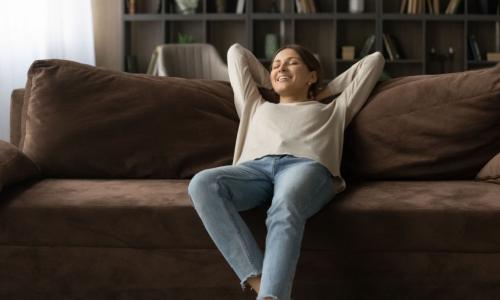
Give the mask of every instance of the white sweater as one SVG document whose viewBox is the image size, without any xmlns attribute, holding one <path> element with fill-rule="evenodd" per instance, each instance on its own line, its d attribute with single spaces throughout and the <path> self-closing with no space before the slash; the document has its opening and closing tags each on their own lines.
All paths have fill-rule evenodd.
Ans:
<svg viewBox="0 0 500 300">
<path fill-rule="evenodd" d="M 373 89 L 383 70 L 385 62 L 381 52 L 375 52 L 363 58 L 330 82 L 328 87 L 333 95 L 341 94 L 328 104 L 324 104 L 317 101 L 310 101 L 291 103 L 272 103 L 264 100 L 257 87 L 272 88 L 268 72 L 250 51 L 238 44 L 234 44 L 229 48 L 227 56 L 229 77 L 234 93 L 235 106 L 240 119 L 233 161 L 233 165 L 271 154 L 289 154 L 299 157 L 309 158 L 319 162 L 329 169 L 333 176 L 337 193 L 343 191 L 346 185 L 340 173 L 344 132 L 345 128 L 363 105 Z"/>
</svg>

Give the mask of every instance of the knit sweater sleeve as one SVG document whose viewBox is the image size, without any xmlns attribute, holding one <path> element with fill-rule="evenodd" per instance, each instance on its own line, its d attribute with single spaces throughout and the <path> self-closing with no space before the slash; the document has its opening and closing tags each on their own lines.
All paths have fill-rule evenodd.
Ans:
<svg viewBox="0 0 500 300">
<path fill-rule="evenodd" d="M 376 84 L 384 68 L 385 60 L 381 52 L 378 51 L 364 57 L 334 79 L 327 85 L 332 95 L 340 94 L 336 101 L 345 105 L 346 109 L 346 116 L 345 125 L 349 124 L 352 119 L 358 112 L 365 103 Z"/>
<path fill-rule="evenodd" d="M 228 70 L 230 82 L 234 93 L 234 99 L 237 112 L 240 119 L 246 101 L 255 101 L 261 98 L 261 95 L 258 89 L 259 86 L 271 89 L 272 87 L 269 77 L 269 73 L 268 71 L 249 50 L 237 43 L 231 46 L 228 50 L 227 55 Z"/>
</svg>

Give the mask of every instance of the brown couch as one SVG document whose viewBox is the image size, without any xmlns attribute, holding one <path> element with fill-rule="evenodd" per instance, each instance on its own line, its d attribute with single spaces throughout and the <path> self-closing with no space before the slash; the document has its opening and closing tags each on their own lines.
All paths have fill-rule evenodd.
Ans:
<svg viewBox="0 0 500 300">
<path fill-rule="evenodd" d="M 113 72 L 65 61 L 47 60 L 35 62 L 29 71 L 26 89 L 13 91 L 11 116 L 12 126 L 11 143 L 0 142 L 0 299 L 255 299 L 254 294 L 241 292 L 239 281 L 213 244 L 192 206 L 187 193 L 189 178 L 202 169 L 230 164 L 238 123 L 230 86 L 225 82 L 154 77 Z M 343 170 L 349 187 L 307 223 L 293 290 L 293 299 L 494 299 L 500 295 L 500 159 L 500 149 L 500 69 L 499 65 L 494 68 L 450 74 L 400 77 L 378 84 L 367 103 L 347 129 L 345 139 Z M 263 247 L 265 239 L 265 206 L 241 213 Z"/>
</svg>

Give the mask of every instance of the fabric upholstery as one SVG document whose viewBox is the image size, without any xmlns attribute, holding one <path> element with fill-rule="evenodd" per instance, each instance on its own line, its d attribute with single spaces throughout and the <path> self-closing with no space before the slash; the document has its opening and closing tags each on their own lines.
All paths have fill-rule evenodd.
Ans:
<svg viewBox="0 0 500 300">
<path fill-rule="evenodd" d="M 238 124 L 238 120 L 233 102 L 231 88 L 228 82 L 136 75 L 105 70 L 69 61 L 57 60 L 43 60 L 34 62 L 29 71 L 25 97 L 26 115 L 25 133 L 21 141 L 23 152 L 39 165 L 45 177 L 84 178 L 188 178 L 203 169 L 231 163 Z"/>
<path fill-rule="evenodd" d="M 0 140 L 0 192 L 4 187 L 32 178 L 36 178 L 40 173 L 39 168 L 25 155 L 15 146 L 5 141 Z"/>
<path fill-rule="evenodd" d="M 0 244 L 24 246 L 42 246 L 127 247 L 177 249 L 211 249 L 215 247 L 194 209 L 187 193 L 188 180 L 92 180 L 70 179 L 45 179 L 35 183 L 28 183 L 8 189 L 2 194 L 5 205 L 0 211 Z M 308 220 L 302 245 L 302 249 L 332 251 L 435 251 L 500 252 L 500 197 L 500 185 L 472 181 L 394 181 L 368 182 L 351 185 L 349 189 L 336 197 L 320 212 Z M 265 219 L 267 206 L 242 212 L 242 216 L 252 230 L 259 243 L 263 248 L 266 234 Z"/>
<path fill-rule="evenodd" d="M 445 74 L 408 76 L 389 80 L 377 85 L 364 107 L 346 130 L 343 164 L 343 176 L 361 179 L 473 179 L 488 160 L 500 151 L 500 63 L 494 67 L 463 72 Z"/>
<path fill-rule="evenodd" d="M 66 247 L 33 247 L 1 246 L 0 251 L 0 298 L 6 300 L 29 299 L 73 300 L 80 299 L 105 300 L 113 299 L 184 300 L 216 299 L 225 300 L 255 300 L 255 294 L 242 292 L 236 276 L 216 249 L 169 249 Z M 496 299 L 500 292 L 500 253 L 426 252 L 343 252 L 306 250 L 301 253 L 294 282 L 292 299 L 297 300 L 326 299 L 386 300 L 401 299 L 411 300 L 474 299 Z"/>
</svg>

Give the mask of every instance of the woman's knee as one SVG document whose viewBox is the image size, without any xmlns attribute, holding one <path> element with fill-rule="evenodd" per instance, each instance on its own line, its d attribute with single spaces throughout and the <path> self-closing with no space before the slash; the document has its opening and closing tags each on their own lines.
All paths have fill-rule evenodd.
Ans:
<svg viewBox="0 0 500 300">
<path fill-rule="evenodd" d="M 188 193 L 193 201 L 198 200 L 203 198 L 202 195 L 209 193 L 212 186 L 216 181 L 217 176 L 216 172 L 212 169 L 207 169 L 199 172 L 192 178 L 188 186 Z"/>
</svg>

